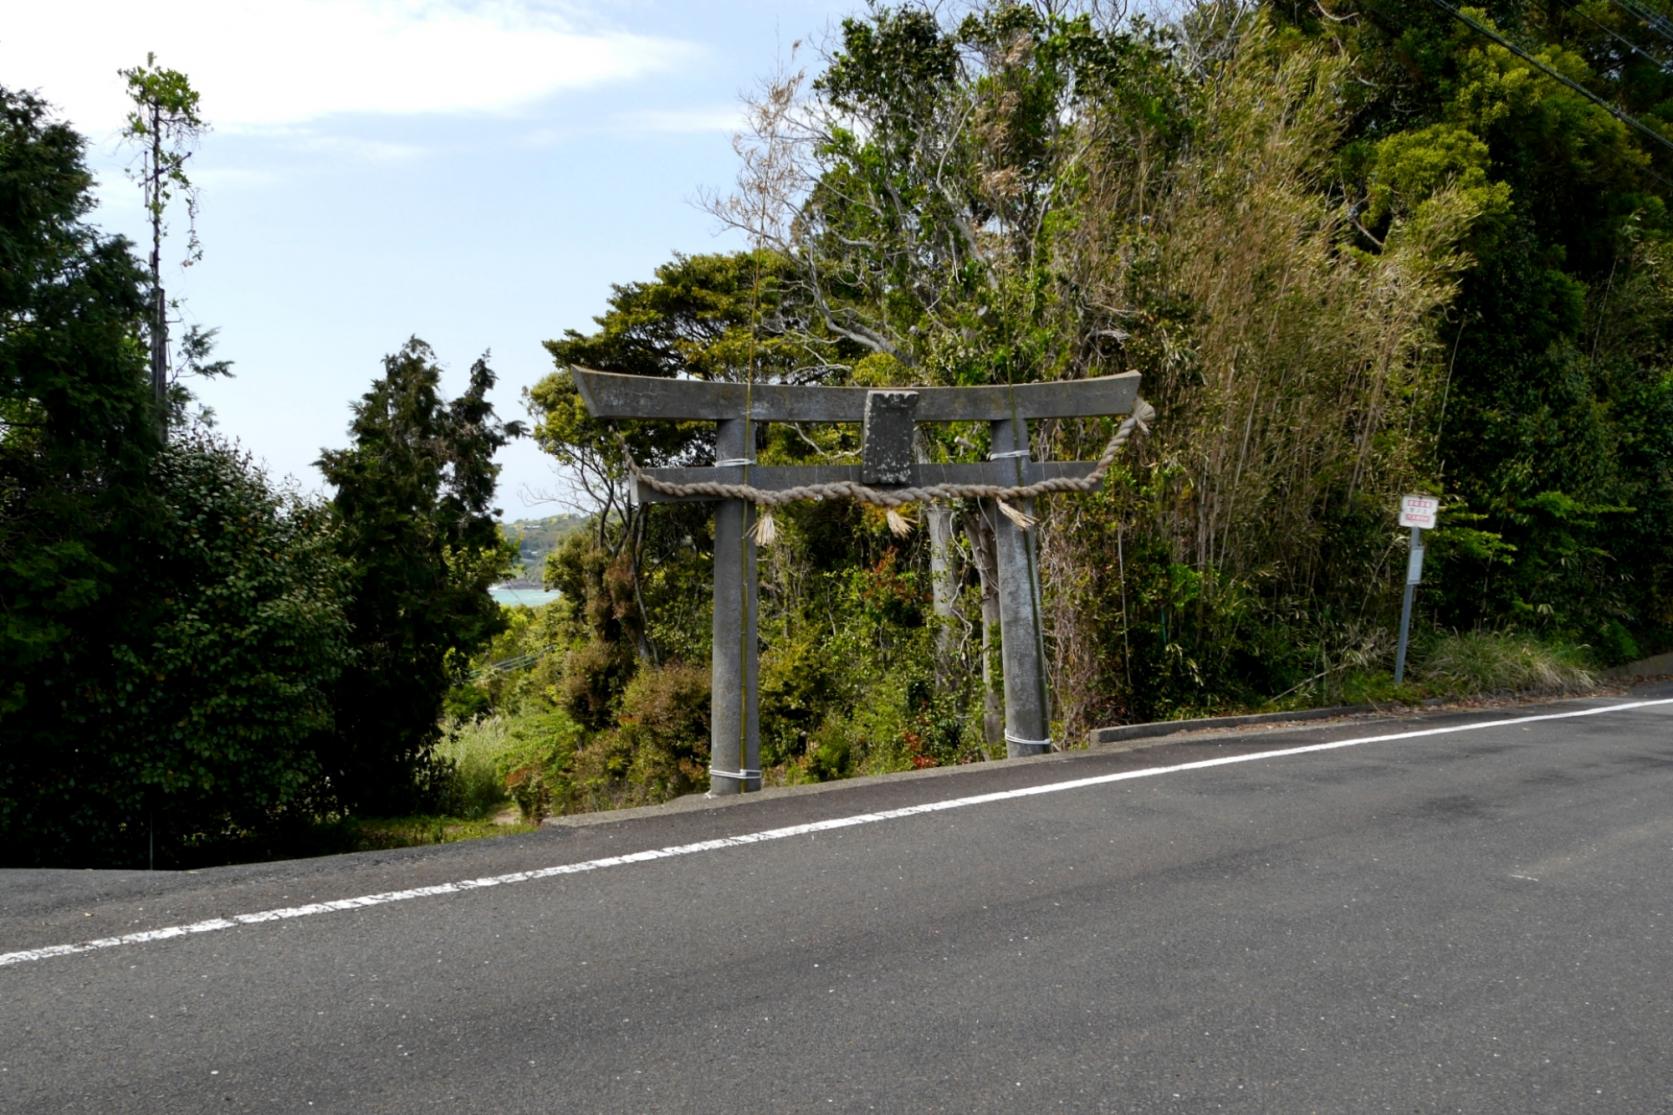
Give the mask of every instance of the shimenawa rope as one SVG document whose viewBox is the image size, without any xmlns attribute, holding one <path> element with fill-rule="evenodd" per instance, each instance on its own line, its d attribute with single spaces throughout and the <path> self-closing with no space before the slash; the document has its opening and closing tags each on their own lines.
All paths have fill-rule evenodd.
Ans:
<svg viewBox="0 0 1673 1115">
<path fill-rule="evenodd" d="M 1095 463 L 1093 470 L 1085 477 L 1053 477 L 1025 485 L 969 484 L 943 483 L 913 487 L 876 488 L 854 481 L 831 481 L 770 491 L 745 483 L 706 481 L 680 483 L 654 478 L 635 461 L 624 439 L 617 435 L 630 472 L 640 484 L 663 495 L 678 498 L 736 499 L 755 503 L 762 511 L 757 526 L 760 543 L 770 543 L 772 534 L 771 508 L 799 500 L 820 500 L 846 498 L 881 507 L 890 512 L 890 526 L 898 535 L 908 532 L 912 525 L 896 509 L 920 502 L 969 498 L 994 499 L 1002 512 L 1026 530 L 1035 522 L 1011 503 L 1056 493 L 1093 491 L 1099 486 L 1119 451 L 1135 430 L 1147 432 L 1155 409 L 1142 399 L 1136 401 L 1133 412 L 1120 424 Z"/>
</svg>

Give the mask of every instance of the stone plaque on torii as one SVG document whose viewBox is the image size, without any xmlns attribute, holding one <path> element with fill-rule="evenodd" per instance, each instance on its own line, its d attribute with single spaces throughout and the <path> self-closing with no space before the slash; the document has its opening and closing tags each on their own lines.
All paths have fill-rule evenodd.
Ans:
<svg viewBox="0 0 1673 1115">
<path fill-rule="evenodd" d="M 664 379 L 570 368 L 580 395 L 592 417 L 716 421 L 716 464 L 708 467 L 642 469 L 630 461 L 640 502 L 716 501 L 711 694 L 711 795 L 759 789 L 756 509 L 802 499 L 850 498 L 891 508 L 910 502 L 976 497 L 999 507 L 995 525 L 1007 754 L 1011 757 L 1043 753 L 1052 749 L 1036 541 L 1030 529 L 1032 498 L 1055 492 L 1088 491 L 1100 484 L 1118 449 L 1154 413 L 1138 396 L 1140 376 L 1135 372 L 1093 379 L 1003 386 L 874 389 Z M 756 422 L 862 423 L 861 465 L 757 466 L 753 459 Z M 1036 419 L 1128 415 L 1096 462 L 1036 462 L 1031 457 L 1028 422 Z M 913 462 L 913 433 L 916 422 L 984 421 L 990 423 L 991 451 L 987 462 L 939 464 Z"/>
</svg>

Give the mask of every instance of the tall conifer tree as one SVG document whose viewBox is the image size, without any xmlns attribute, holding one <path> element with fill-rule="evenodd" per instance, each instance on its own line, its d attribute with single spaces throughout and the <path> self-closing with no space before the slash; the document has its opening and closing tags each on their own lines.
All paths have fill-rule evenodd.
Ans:
<svg viewBox="0 0 1673 1115">
<path fill-rule="evenodd" d="M 473 364 L 466 393 L 449 403 L 439 394 L 440 372 L 430 347 L 415 338 L 385 360 L 385 372 L 354 407 L 351 448 L 323 452 L 318 465 L 335 488 L 343 551 L 355 570 L 350 612 L 356 660 L 338 688 L 336 744 L 325 765 L 343 805 L 372 813 L 412 808 L 435 741 L 445 692 L 460 676 L 470 655 L 505 627 L 502 612 L 486 590 L 508 570 L 515 551 L 501 538 L 491 502 L 499 466 L 492 462 L 497 449 L 522 432 L 520 424 L 500 422 L 486 396 L 496 380 L 484 357 Z"/>
</svg>

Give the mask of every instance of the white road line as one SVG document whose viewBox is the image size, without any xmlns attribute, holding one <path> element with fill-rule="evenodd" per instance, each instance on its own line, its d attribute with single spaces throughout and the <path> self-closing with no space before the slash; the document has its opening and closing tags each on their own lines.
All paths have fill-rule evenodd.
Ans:
<svg viewBox="0 0 1673 1115">
<path fill-rule="evenodd" d="M 240 926 L 350 910 L 593 871 L 668 858 L 680 857 L 955 809 L 1203 769 L 1320 752 L 1378 743 L 1606 714 L 1673 703 L 1673 698 L 1629 702 L 1587 709 L 1355 738 L 1141 769 L 930 802 L 888 810 L 853 815 L 592 860 L 416 888 L 209 919 L 200 922 L 78 942 L 0 954 L 0 967 L 228 929 Z"/>
</svg>

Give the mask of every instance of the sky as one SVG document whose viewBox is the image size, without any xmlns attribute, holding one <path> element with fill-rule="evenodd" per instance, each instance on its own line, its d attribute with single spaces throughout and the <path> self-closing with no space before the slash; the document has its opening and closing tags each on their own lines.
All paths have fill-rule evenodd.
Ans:
<svg viewBox="0 0 1673 1115">
<path fill-rule="evenodd" d="M 38 92 L 89 140 L 87 158 L 98 179 L 94 224 L 149 244 L 138 185 L 125 176 L 135 154 L 116 139 L 128 105 L 119 69 L 143 64 L 147 56 L 190 77 L 210 129 L 186 167 L 200 194 L 201 262 L 183 269 L 185 212 L 175 212 L 163 283 L 188 320 L 219 331 L 216 357 L 233 361 L 234 378 L 195 385 L 222 433 L 239 440 L 277 481 L 292 476 L 304 491 L 327 492 L 314 463 L 322 449 L 346 446 L 350 406 L 381 372 L 383 358 L 417 335 L 436 350 L 449 396 L 462 390 L 470 364 L 486 351 L 500 381 L 493 398 L 501 417 L 526 419 L 521 393 L 554 368 L 541 343 L 571 328 L 590 331 L 614 284 L 646 279 L 671 256 L 743 247 L 697 204 L 702 194 L 731 189 L 739 167 L 731 139 L 742 120 L 742 98 L 783 65 L 806 66 L 861 0 L 719 0 L 709 3 L 648 0 L 164 0 L 143 4 L 98 0 L 16 1 L 0 24 L 0 85 Z M 499 503 L 508 521 L 573 511 L 572 494 L 551 460 L 526 439 L 503 450 Z"/>
</svg>

